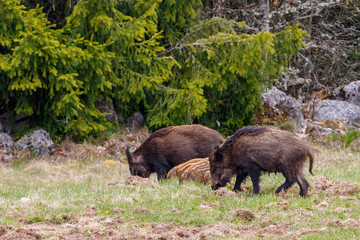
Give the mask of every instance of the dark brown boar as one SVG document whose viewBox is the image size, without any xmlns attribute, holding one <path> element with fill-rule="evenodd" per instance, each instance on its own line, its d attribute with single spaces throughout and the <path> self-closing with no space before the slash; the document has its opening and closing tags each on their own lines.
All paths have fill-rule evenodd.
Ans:
<svg viewBox="0 0 360 240">
<path fill-rule="evenodd" d="M 221 134 L 216 131 L 201 125 L 183 125 L 181 126 L 175 126 L 159 129 L 149 136 L 141 146 L 132 153 L 127 148 L 126 153 L 128 160 L 130 171 L 132 175 L 137 175 L 143 177 L 149 177 L 150 173 L 157 172 L 158 179 L 165 178 L 170 169 L 193 158 L 204 158 L 209 156 L 215 146 L 221 144 L 224 140 Z"/>
<path fill-rule="evenodd" d="M 281 130 L 275 130 L 263 127 L 249 126 L 240 129 L 232 136 L 228 138 L 222 146 L 211 153 L 209 157 L 212 180 L 212 189 L 217 189 L 224 186 L 229 183 L 232 176 L 237 175 L 234 190 L 240 190 L 241 183 L 250 175 L 253 185 L 253 191 L 256 195 L 259 191 L 259 180 L 261 172 L 265 172 L 272 173 L 281 172 L 286 179 L 285 183 L 280 186 L 276 191 L 277 194 L 283 190 L 285 191 L 296 182 L 300 185 L 300 195 L 306 197 L 309 184 L 303 176 L 302 168 L 305 161 L 309 156 L 310 164 L 309 170 L 312 175 L 313 157 L 310 148 L 303 140 L 293 133 Z"/>
</svg>

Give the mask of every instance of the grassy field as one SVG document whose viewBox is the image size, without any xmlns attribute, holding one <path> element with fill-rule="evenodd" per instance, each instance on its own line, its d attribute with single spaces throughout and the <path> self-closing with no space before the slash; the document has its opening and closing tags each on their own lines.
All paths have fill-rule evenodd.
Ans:
<svg viewBox="0 0 360 240">
<path fill-rule="evenodd" d="M 180 239 L 184 238 L 195 239 L 352 239 L 360 239 L 360 153 L 347 150 L 331 150 L 314 145 L 315 158 L 314 177 L 309 174 L 306 167 L 304 172 L 311 186 L 307 198 L 300 198 L 298 185 L 294 185 L 287 193 L 274 194 L 276 189 L 285 180 L 281 174 L 262 175 L 260 194 L 256 196 L 252 194 L 251 180 L 248 180 L 242 192 L 236 194 L 231 191 L 229 186 L 218 193 L 211 191 L 210 186 L 192 182 L 166 181 L 158 182 L 155 175 L 150 176 L 154 186 L 139 186 L 126 184 L 129 171 L 123 153 L 114 161 L 110 160 L 105 147 L 98 147 L 87 144 L 62 146 L 66 149 L 66 154 L 60 154 L 41 159 L 25 155 L 10 165 L 0 164 L 0 239 Z"/>
</svg>

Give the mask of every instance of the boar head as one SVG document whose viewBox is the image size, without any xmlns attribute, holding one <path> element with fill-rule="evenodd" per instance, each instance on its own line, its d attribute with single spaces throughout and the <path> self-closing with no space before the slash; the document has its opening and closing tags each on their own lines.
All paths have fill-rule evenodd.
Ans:
<svg viewBox="0 0 360 240">
<path fill-rule="evenodd" d="M 222 150 L 217 147 L 210 155 L 209 158 L 210 165 L 211 181 L 211 188 L 214 190 L 218 189 L 218 188 L 226 186 L 230 181 L 231 178 L 234 172 L 230 169 L 224 168 L 223 163 L 223 154 Z"/>
<path fill-rule="evenodd" d="M 138 156 L 133 154 L 129 151 L 129 148 L 127 148 L 126 151 L 126 155 L 128 160 L 129 168 L 131 175 L 134 175 L 139 176 L 144 178 L 148 178 L 149 177 L 151 173 L 149 165 L 146 163 L 141 155 Z"/>
</svg>

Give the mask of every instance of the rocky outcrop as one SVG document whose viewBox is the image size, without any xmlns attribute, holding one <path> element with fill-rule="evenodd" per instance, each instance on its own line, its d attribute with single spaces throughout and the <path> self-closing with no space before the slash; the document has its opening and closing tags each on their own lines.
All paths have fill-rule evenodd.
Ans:
<svg viewBox="0 0 360 240">
<path fill-rule="evenodd" d="M 360 107 L 350 103 L 344 101 L 334 100 L 321 100 L 316 103 L 315 104 L 311 114 L 313 119 L 313 120 L 317 121 L 334 120 L 334 121 L 339 120 L 343 121 L 346 120 L 352 121 L 357 122 L 355 121 L 360 121 Z"/>
<path fill-rule="evenodd" d="M 293 98 L 288 96 L 283 92 L 279 90 L 275 87 L 272 88 L 272 89 L 266 92 L 262 95 L 262 98 L 263 102 L 268 104 L 273 107 L 285 112 L 290 117 L 296 122 L 298 131 L 303 127 L 306 125 L 303 114 L 301 110 L 301 106 L 299 102 L 298 102 Z"/>
<path fill-rule="evenodd" d="M 360 81 L 354 81 L 356 82 L 351 82 L 351 83 L 345 86 L 339 87 L 334 90 L 329 98 L 329 99 L 345 101 L 352 104 L 356 105 L 360 107 Z"/>
<path fill-rule="evenodd" d="M 134 130 L 137 130 L 144 126 L 145 122 L 145 121 L 144 117 L 140 111 L 138 111 L 132 114 L 132 115 L 128 117 L 127 122 L 127 127 Z"/>
<path fill-rule="evenodd" d="M 118 116 L 114 109 L 113 103 L 110 101 L 104 99 L 100 101 L 98 101 L 95 103 L 95 107 L 102 113 L 108 113 L 108 114 L 105 118 L 107 121 L 115 123 L 118 123 Z"/>
<path fill-rule="evenodd" d="M 10 162 L 12 159 L 14 155 L 15 151 L 15 146 L 11 137 L 11 136 L 6 133 L 0 133 L 0 162 Z"/>
<path fill-rule="evenodd" d="M 16 149 L 19 150 L 24 149 L 28 149 L 34 153 L 39 156 L 44 156 L 52 154 L 55 150 L 55 145 L 53 141 L 51 139 L 49 133 L 42 129 L 38 130 L 36 130 L 27 134 L 24 135 L 15 145 Z"/>
</svg>

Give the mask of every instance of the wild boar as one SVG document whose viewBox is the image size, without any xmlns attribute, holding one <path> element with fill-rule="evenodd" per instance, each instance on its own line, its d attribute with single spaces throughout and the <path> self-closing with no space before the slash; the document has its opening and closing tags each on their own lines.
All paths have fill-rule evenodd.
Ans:
<svg viewBox="0 0 360 240">
<path fill-rule="evenodd" d="M 192 166 L 181 175 L 181 179 L 187 180 L 190 181 L 194 181 L 202 183 L 206 183 L 211 181 L 208 180 L 210 180 L 208 176 L 210 172 L 210 167 L 208 158 L 203 158 L 202 160 L 196 163 L 192 164 Z"/>
<path fill-rule="evenodd" d="M 221 147 L 218 146 L 209 157 L 212 180 L 212 189 L 217 189 L 224 186 L 229 183 L 232 176 L 237 175 L 234 190 L 240 190 L 241 184 L 249 175 L 253 184 L 253 193 L 259 194 L 259 181 L 261 172 L 274 173 L 281 172 L 287 180 L 276 191 L 277 194 L 283 190 L 285 191 L 296 182 L 300 185 L 300 195 L 306 197 L 309 184 L 304 177 L 302 170 L 303 165 L 308 157 L 310 163 L 309 170 L 311 174 L 314 160 L 310 147 L 301 139 L 293 133 L 281 130 L 275 130 L 264 127 L 248 126 L 240 129 L 232 136 L 228 138 Z"/>
<path fill-rule="evenodd" d="M 204 158 L 195 158 L 193 159 L 192 159 L 176 166 L 174 167 L 168 172 L 167 177 L 169 179 L 173 179 L 178 178 L 181 180 L 183 179 L 180 179 L 183 174 L 190 168 L 195 164 L 203 159 Z"/>
<path fill-rule="evenodd" d="M 129 165 L 130 173 L 133 175 L 137 175 L 145 178 L 149 177 L 151 173 L 156 172 L 159 180 L 166 177 L 167 173 L 175 166 L 194 158 L 204 158 L 209 156 L 215 146 L 221 144 L 224 140 L 221 134 L 216 131 L 201 125 L 184 125 L 180 126 L 173 126 L 157 130 L 152 134 L 132 153 L 126 148 L 126 153 Z"/>
<path fill-rule="evenodd" d="M 209 159 L 207 158 L 195 158 L 176 166 L 169 171 L 166 178 L 171 179 L 177 178 L 181 181 L 186 180 L 191 181 L 195 181 L 199 182 L 204 183 L 210 182 L 210 168 Z"/>
</svg>

